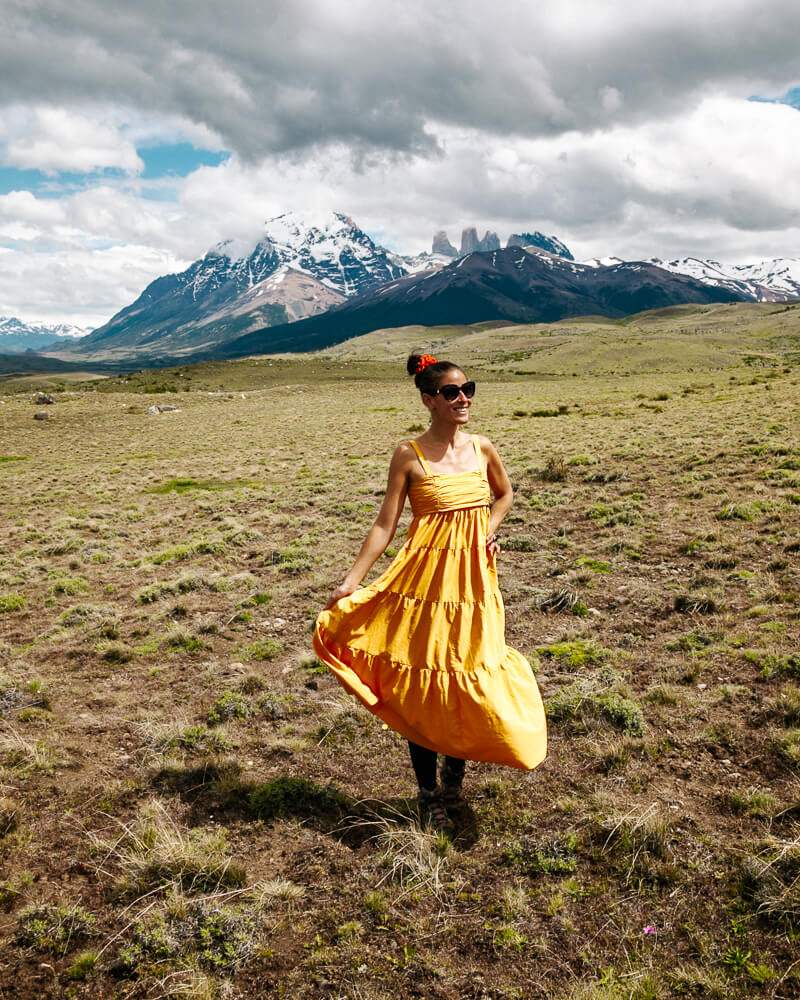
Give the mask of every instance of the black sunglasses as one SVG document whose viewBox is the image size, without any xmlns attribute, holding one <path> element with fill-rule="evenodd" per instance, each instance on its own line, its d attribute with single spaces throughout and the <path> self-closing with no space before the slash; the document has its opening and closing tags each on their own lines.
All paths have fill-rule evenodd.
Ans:
<svg viewBox="0 0 800 1000">
<path fill-rule="evenodd" d="M 462 392 L 467 399 L 471 399 L 474 396 L 476 388 L 475 382 L 470 380 L 459 386 L 452 384 L 447 384 L 437 389 L 437 393 L 439 393 L 449 402 L 455 401 Z"/>
</svg>

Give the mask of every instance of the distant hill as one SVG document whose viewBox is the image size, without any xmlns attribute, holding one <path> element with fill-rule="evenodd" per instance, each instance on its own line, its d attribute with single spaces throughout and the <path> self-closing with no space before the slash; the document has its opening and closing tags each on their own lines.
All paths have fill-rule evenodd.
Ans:
<svg viewBox="0 0 800 1000">
<path fill-rule="evenodd" d="M 620 318 L 642 311 L 689 303 L 741 302 L 745 297 L 727 288 L 711 287 L 697 280 L 644 263 L 622 263 L 608 268 L 579 264 L 539 249 L 514 246 L 492 252 L 471 254 L 438 270 L 394 281 L 314 318 L 251 333 L 223 345 L 210 357 L 240 357 L 247 354 L 318 349 L 373 330 L 414 325 L 472 324 L 490 320 L 504 320 L 515 323 L 555 322 L 569 317 L 596 316 Z"/>
<path fill-rule="evenodd" d="M 84 372 L 110 373 L 116 369 L 111 366 L 85 360 L 80 362 L 68 361 L 31 352 L 0 354 L 0 375 L 50 374 Z"/>
</svg>

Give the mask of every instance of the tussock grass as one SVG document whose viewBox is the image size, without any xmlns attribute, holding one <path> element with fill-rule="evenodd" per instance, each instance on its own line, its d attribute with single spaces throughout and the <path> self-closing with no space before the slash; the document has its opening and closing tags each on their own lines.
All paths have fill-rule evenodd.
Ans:
<svg viewBox="0 0 800 1000">
<path fill-rule="evenodd" d="M 644 806 L 635 806 L 623 815 L 616 814 L 603 819 L 600 826 L 606 834 L 603 844 L 603 851 L 612 851 L 619 859 L 627 883 L 671 883 L 677 878 L 677 871 L 673 865 L 674 855 L 672 846 L 675 822 L 673 817 L 655 803 Z"/>
<path fill-rule="evenodd" d="M 378 881 L 378 887 L 390 881 L 400 884 L 408 893 L 413 892 L 431 896 L 442 902 L 449 891 L 459 888 L 450 867 L 451 844 L 446 836 L 408 823 L 403 817 L 384 817 L 379 818 L 381 828 L 374 838 L 385 873 Z"/>
<path fill-rule="evenodd" d="M 745 898 L 761 916 L 794 930 L 800 927 L 800 836 L 785 840 L 774 838 L 766 841 L 758 852 L 745 857 L 742 864 L 743 876 L 742 892 Z"/>
<path fill-rule="evenodd" d="M 567 587 L 563 587 L 551 592 L 539 602 L 539 609 L 546 613 L 556 613 L 567 612 L 577 617 L 584 617 L 589 613 L 586 605 L 581 599 L 577 592 Z"/>
<path fill-rule="evenodd" d="M 227 852 L 225 831 L 184 830 L 172 818 L 163 804 L 157 800 L 152 800 L 141 808 L 136 819 L 124 826 L 120 836 L 112 842 L 98 840 L 95 844 L 95 851 L 104 855 L 102 866 L 110 862 L 117 873 L 116 883 L 121 894 L 134 896 L 178 886 L 185 893 L 207 892 L 244 885 L 246 876 L 242 866 L 234 862 Z"/>
<path fill-rule="evenodd" d="M 202 725 L 189 723 L 185 720 L 175 720 L 161 723 L 150 721 L 143 723 L 140 727 L 142 752 L 146 759 L 156 759 L 177 754 L 182 755 L 186 753 L 218 754 L 230 750 L 232 746 L 221 729 L 210 730 Z"/>
<path fill-rule="evenodd" d="M 769 708 L 770 714 L 786 726 L 800 727 L 800 688 L 791 685 L 784 688 L 773 700 Z"/>
<path fill-rule="evenodd" d="M 19 777 L 25 777 L 34 772 L 51 773 L 60 756 L 48 742 L 28 739 L 12 727 L 5 732 L 0 732 L 0 760 L 7 771 Z"/>
</svg>

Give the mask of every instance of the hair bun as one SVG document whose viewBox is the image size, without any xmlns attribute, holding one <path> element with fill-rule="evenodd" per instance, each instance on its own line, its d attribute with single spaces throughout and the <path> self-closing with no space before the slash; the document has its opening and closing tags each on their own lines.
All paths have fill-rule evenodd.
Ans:
<svg viewBox="0 0 800 1000">
<path fill-rule="evenodd" d="M 408 357 L 407 366 L 408 374 L 414 376 L 418 375 L 431 365 L 438 364 L 437 360 L 432 354 L 413 354 Z"/>
</svg>

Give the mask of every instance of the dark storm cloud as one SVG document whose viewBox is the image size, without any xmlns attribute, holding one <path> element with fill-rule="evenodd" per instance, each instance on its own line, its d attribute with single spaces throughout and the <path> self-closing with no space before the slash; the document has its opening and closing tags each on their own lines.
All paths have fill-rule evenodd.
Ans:
<svg viewBox="0 0 800 1000">
<path fill-rule="evenodd" d="M 617 122 L 646 120 L 680 111 L 709 91 L 778 93 L 800 78 L 800 8 L 793 2 L 742 0 L 676 2 L 670 5 L 562 1 L 555 11 L 507 0 L 489 5 L 472 2 L 433 5 L 420 2 L 274 2 L 181 0 L 83 0 L 5 0 L 5 29 L 0 40 L 0 93 L 5 104 L 36 101 L 58 104 L 104 101 L 152 114 L 178 115 L 213 129 L 227 146 L 247 158 L 340 142 L 363 154 L 371 150 L 434 154 L 441 145 L 437 125 L 471 128 L 501 136 L 543 137 L 571 130 L 590 131 Z"/>
</svg>

